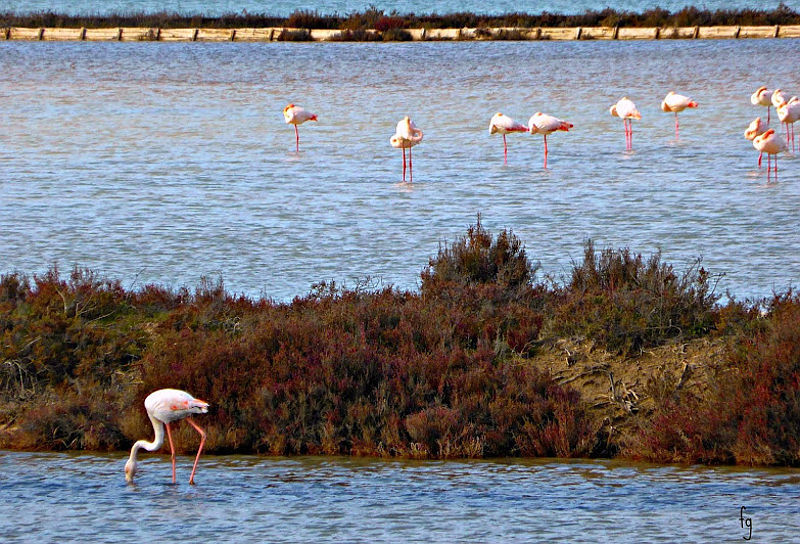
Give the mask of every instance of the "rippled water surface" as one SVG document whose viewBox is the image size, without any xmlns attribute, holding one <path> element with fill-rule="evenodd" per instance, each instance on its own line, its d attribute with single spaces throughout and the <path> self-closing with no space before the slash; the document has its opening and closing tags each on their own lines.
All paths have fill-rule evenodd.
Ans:
<svg viewBox="0 0 800 544">
<path fill-rule="evenodd" d="M 605 3 L 587 0 L 495 0 L 491 2 L 472 0 L 316 0 L 299 4 L 293 0 L 175 0 L 5 0 L 1 9 L 19 13 L 41 11 L 75 14 L 93 14 L 131 12 L 135 13 L 164 11 L 195 14 L 200 13 L 214 15 L 246 11 L 250 13 L 262 13 L 286 16 L 299 9 L 329 14 L 333 13 L 346 14 L 367 9 L 374 6 L 387 12 L 396 11 L 400 13 L 452 13 L 466 11 L 478 13 L 546 12 L 559 13 L 581 13 L 589 9 L 598 10 L 610 5 L 619 10 L 639 12 L 649 9 L 660 8 L 677 11 L 688 5 L 695 5 L 702 9 L 775 9 L 780 1 L 726 0 L 705 0 L 699 3 L 686 0 L 620 0 Z M 800 7 L 799 0 L 784 0 L 784 4 L 796 10 Z"/>
<path fill-rule="evenodd" d="M 194 487 L 187 484 L 192 458 L 179 458 L 177 486 L 170 483 L 169 457 L 148 455 L 141 464 L 136 485 L 126 485 L 123 478 L 124 453 L 107 456 L 0 452 L 0 531 L 4 542 L 323 542 L 699 542 L 737 542 L 751 533 L 742 519 L 750 519 L 753 542 L 792 542 L 800 530 L 800 471 L 628 465 L 601 461 L 570 462 L 507 460 L 463 462 L 418 462 L 331 458 L 276 459 L 252 457 L 202 457 Z"/>
<path fill-rule="evenodd" d="M 149 282 L 178 287 L 221 276 L 230 291 L 285 300 L 305 294 L 316 281 L 331 280 L 351 286 L 364 279 L 417 289 L 420 272 L 440 245 L 464 233 L 480 212 L 489 231 L 512 228 L 545 273 L 563 277 L 589 237 L 599 246 L 627 247 L 647 255 L 661 248 L 665 260 L 682 271 L 698 256 L 711 273 L 724 274 L 717 291 L 729 289 L 739 298 L 768 296 L 789 286 L 800 273 L 800 163 L 795 156 L 780 156 L 780 182 L 767 184 L 764 170 L 756 168 L 756 153 L 741 133 L 762 109 L 750 105 L 749 96 L 761 83 L 800 95 L 796 56 L 798 39 L 720 41 L 365 43 L 92 43 L 0 42 L 0 170 L 0 271 L 40 272 L 56 262 L 63 269 L 84 265 L 135 288 Z M 524 122 L 538 110 L 571 120 L 575 129 L 549 137 L 549 170 L 542 169 L 542 137 L 525 134 L 509 135 L 509 165 L 503 166 L 501 137 L 488 135 L 488 119 L 499 110 Z M 388 142 L 398 120 L 409 113 L 426 136 L 414 152 L 414 185 L 401 183 L 401 156 Z M 634 151 L 626 153 L 621 121 L 608 115 L 608 107 L 624 94 L 635 100 L 644 118 L 634 124 Z M 701 107 L 681 114 L 681 136 L 675 140 L 672 115 L 659 111 L 660 100 L 671 89 L 693 96 Z M 319 114 L 319 122 L 300 126 L 301 153 L 295 155 L 293 130 L 282 121 L 281 109 L 293 101 Z"/>
</svg>

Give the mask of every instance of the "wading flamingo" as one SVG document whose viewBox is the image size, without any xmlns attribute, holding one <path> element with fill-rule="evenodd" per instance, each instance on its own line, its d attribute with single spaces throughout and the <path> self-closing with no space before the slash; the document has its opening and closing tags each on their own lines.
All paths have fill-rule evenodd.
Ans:
<svg viewBox="0 0 800 544">
<path fill-rule="evenodd" d="M 752 142 L 756 137 L 761 135 L 768 129 L 768 125 L 760 117 L 756 117 L 750 124 L 744 133 L 744 137 L 748 140 Z M 758 167 L 761 168 L 762 158 L 763 152 L 760 152 L 758 160 Z"/>
<path fill-rule="evenodd" d="M 423 138 L 423 132 L 413 123 L 407 115 L 396 125 L 396 132 L 390 139 L 390 144 L 395 148 L 400 148 L 403 153 L 403 182 L 405 182 L 406 172 L 406 157 L 405 150 L 408 149 L 408 159 L 409 181 L 413 183 L 413 168 L 411 148 L 421 142 Z"/>
<path fill-rule="evenodd" d="M 184 418 L 197 430 L 201 437 L 200 443 L 189 480 L 189 484 L 194 484 L 194 476 L 202 449 L 206 438 L 206 432 L 191 419 L 192 414 L 207 413 L 209 405 L 207 402 L 197 399 L 185 391 L 173 389 L 160 389 L 147 396 L 144 402 L 145 407 L 154 429 L 155 437 L 153 442 L 142 440 L 135 442 L 131 450 L 130 456 L 125 465 L 125 476 L 127 483 L 133 481 L 137 468 L 137 456 L 139 449 L 143 448 L 150 452 L 157 451 L 163 445 L 165 426 L 170 447 L 172 466 L 172 482 L 176 483 L 175 453 L 170 428 L 170 423 Z"/>
<path fill-rule="evenodd" d="M 675 136 L 677 140 L 679 136 L 679 128 L 678 113 L 687 108 L 694 108 L 698 107 L 698 103 L 686 96 L 677 94 L 671 90 L 661 103 L 661 109 L 665 112 L 675 112 Z"/>
<path fill-rule="evenodd" d="M 783 103 L 777 108 L 777 112 L 780 122 L 786 125 L 786 134 L 787 146 L 791 143 L 791 148 L 794 153 L 795 150 L 794 123 L 800 120 L 800 98 L 794 96 L 788 101 Z"/>
<path fill-rule="evenodd" d="M 550 115 L 537 112 L 529 119 L 528 128 L 530 134 L 542 134 L 544 141 L 544 168 L 547 168 L 548 147 L 547 144 L 547 135 L 556 131 L 567 131 L 575 125 L 557 118 Z"/>
<path fill-rule="evenodd" d="M 628 97 L 623 97 L 615 104 L 610 107 L 610 112 L 612 116 L 616 116 L 622 119 L 624 124 L 626 144 L 626 150 L 632 150 L 632 119 L 641 120 L 641 115 L 633 102 Z"/>
<path fill-rule="evenodd" d="M 767 107 L 768 116 L 767 121 L 767 126 L 770 121 L 770 108 L 772 104 L 771 99 L 774 91 L 768 90 L 766 86 L 760 86 L 751 96 L 751 104 L 756 105 Z"/>
<path fill-rule="evenodd" d="M 786 142 L 776 133 L 774 129 L 769 129 L 753 140 L 753 146 L 761 152 L 768 154 L 767 182 L 769 182 L 769 176 L 771 160 L 771 156 L 775 154 L 774 180 L 777 181 L 778 171 L 778 162 L 777 157 L 780 152 L 787 150 Z"/>
<path fill-rule="evenodd" d="M 292 104 L 288 104 L 283 110 L 284 119 L 286 123 L 294 125 L 294 127 L 296 138 L 296 152 L 299 152 L 299 138 L 298 125 L 299 125 L 307 121 L 317 121 L 317 115 L 299 106 Z"/>
<path fill-rule="evenodd" d="M 528 132 L 528 128 L 526 126 L 503 114 L 498 112 L 490 119 L 489 130 L 490 134 L 500 133 L 503 137 L 504 147 L 504 164 L 507 164 L 507 149 L 506 134 L 516 132 Z"/>
</svg>

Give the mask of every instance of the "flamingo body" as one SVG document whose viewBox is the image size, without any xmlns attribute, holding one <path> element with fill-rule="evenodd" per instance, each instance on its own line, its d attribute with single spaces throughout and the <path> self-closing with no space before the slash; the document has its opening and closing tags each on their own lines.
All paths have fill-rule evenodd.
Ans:
<svg viewBox="0 0 800 544">
<path fill-rule="evenodd" d="M 628 97 L 623 97 L 615 104 L 611 106 L 609 110 L 611 115 L 621 118 L 624 124 L 626 140 L 626 149 L 628 150 L 632 149 L 632 119 L 641 120 L 641 115 L 633 102 Z"/>
<path fill-rule="evenodd" d="M 557 131 L 568 131 L 574 126 L 573 124 L 550 115 L 538 112 L 529 119 L 528 126 L 528 130 L 530 134 L 542 134 L 544 139 L 544 168 L 547 169 L 547 158 L 548 154 L 547 139 L 547 135 Z"/>
<path fill-rule="evenodd" d="M 773 95 L 773 91 L 769 90 L 766 86 L 760 86 L 751 96 L 751 104 L 756 105 L 767 107 L 768 114 L 767 123 L 768 125 L 770 121 L 770 107 L 772 104 L 771 100 Z"/>
<path fill-rule="evenodd" d="M 294 126 L 296 138 L 296 152 L 299 152 L 299 133 L 297 127 L 307 121 L 317 121 L 317 115 L 301 107 L 294 104 L 288 104 L 283 110 L 283 115 L 286 123 Z"/>
<path fill-rule="evenodd" d="M 744 132 L 744 137 L 752 142 L 757 136 L 759 136 L 768 130 L 768 126 L 759 116 L 752 121 L 748 127 Z M 760 152 L 758 162 L 759 169 L 761 166 L 763 152 Z"/>
<path fill-rule="evenodd" d="M 772 155 L 775 155 L 775 160 L 774 175 L 776 182 L 778 169 L 777 162 L 777 154 L 788 149 L 786 142 L 776 133 L 774 129 L 768 129 L 766 132 L 754 138 L 753 145 L 759 152 L 768 154 L 768 160 L 767 179 L 769 182 L 770 165 Z"/>
<path fill-rule="evenodd" d="M 136 463 L 138 451 L 142 448 L 151 452 L 160 449 L 164 441 L 164 430 L 166 430 L 170 445 L 172 465 L 172 479 L 174 484 L 176 479 L 175 472 L 175 452 L 171 436 L 170 423 L 183 419 L 187 420 L 201 435 L 201 440 L 191 474 L 189 483 L 194 485 L 194 476 L 202 449 L 206 438 L 206 433 L 190 419 L 190 415 L 207 413 L 209 405 L 207 402 L 197 399 L 185 391 L 174 389 L 160 389 L 147 396 L 144 402 L 145 407 L 154 429 L 155 437 L 153 441 L 139 440 L 133 445 L 129 459 L 125 466 L 125 473 L 126 481 L 132 482 L 137 469 Z"/>
<path fill-rule="evenodd" d="M 507 163 L 507 149 L 506 134 L 516 132 L 528 132 L 528 128 L 523 124 L 516 121 L 510 117 L 498 112 L 490 119 L 489 130 L 490 134 L 500 134 L 503 136 L 504 148 L 504 163 Z"/>
<path fill-rule="evenodd" d="M 792 151 L 795 151 L 794 127 L 794 123 L 800 120 L 800 98 L 793 96 L 790 100 L 783 103 L 777 108 L 778 117 L 781 123 L 786 124 L 786 136 L 787 146 L 791 142 Z"/>
<path fill-rule="evenodd" d="M 413 166 L 411 152 L 412 147 L 419 144 L 423 138 L 423 132 L 413 123 L 407 115 L 402 120 L 397 123 L 395 134 L 390 139 L 390 146 L 401 149 L 403 153 L 403 180 L 405 183 L 406 167 L 406 158 L 405 149 L 409 150 L 408 168 L 410 173 L 410 181 L 413 182 Z"/>
<path fill-rule="evenodd" d="M 670 91 L 662 101 L 661 106 L 662 111 L 667 112 L 674 112 L 675 116 L 675 134 L 677 139 L 679 135 L 679 128 L 678 113 L 687 108 L 697 108 L 699 103 L 686 96 Z"/>
<path fill-rule="evenodd" d="M 776 109 L 786 102 L 787 102 L 786 96 L 780 88 L 774 90 L 772 94 L 770 99 L 772 104 Z"/>
</svg>

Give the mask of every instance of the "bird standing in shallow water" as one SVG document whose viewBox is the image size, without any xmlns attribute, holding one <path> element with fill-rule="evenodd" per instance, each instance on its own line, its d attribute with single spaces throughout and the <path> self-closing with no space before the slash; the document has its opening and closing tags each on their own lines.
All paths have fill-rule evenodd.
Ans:
<svg viewBox="0 0 800 544">
<path fill-rule="evenodd" d="M 765 132 L 757 137 L 753 140 L 753 146 L 761 152 L 768 154 L 768 158 L 767 181 L 769 182 L 770 165 L 771 161 L 771 156 L 775 154 L 774 178 L 777 182 L 778 170 L 778 164 L 777 155 L 781 152 L 787 150 L 787 143 L 776 133 L 774 129 L 769 129 Z"/>
<path fill-rule="evenodd" d="M 294 127 L 296 138 L 296 152 L 299 152 L 299 138 L 298 125 L 299 125 L 307 121 L 317 121 L 317 115 L 299 106 L 292 104 L 290 104 L 283 109 L 283 113 L 286 123 L 294 125 Z"/>
<path fill-rule="evenodd" d="M 783 103 L 777 108 L 777 112 L 780 122 L 786 125 L 786 133 L 787 147 L 791 141 L 791 146 L 793 153 L 795 150 L 794 123 L 800 120 L 800 98 L 794 95 L 791 99 Z"/>
<path fill-rule="evenodd" d="M 761 117 L 756 117 L 750 124 L 744 133 L 744 137 L 752 142 L 756 137 L 764 133 L 768 129 L 768 125 L 762 121 Z M 758 160 L 758 167 L 761 168 L 762 158 L 763 152 L 760 152 Z"/>
<path fill-rule="evenodd" d="M 547 135 L 556 131 L 569 131 L 574 125 L 550 115 L 537 112 L 529 119 L 528 128 L 530 134 L 542 134 L 544 139 L 544 168 L 547 168 L 548 147 L 547 144 Z"/>
<path fill-rule="evenodd" d="M 409 174 L 409 182 L 413 182 L 413 165 L 412 161 L 411 148 L 421 142 L 423 138 L 423 132 L 413 123 L 407 115 L 401 121 L 397 123 L 395 134 L 390 139 L 390 146 L 402 149 L 403 155 L 403 182 L 405 182 L 406 174 L 406 158 L 405 149 L 409 150 L 408 166 Z"/>
<path fill-rule="evenodd" d="M 501 113 L 497 113 L 490 119 L 489 130 L 490 134 L 502 133 L 504 145 L 504 164 L 507 164 L 507 149 L 506 134 L 514 132 L 528 132 L 528 127 Z"/>
<path fill-rule="evenodd" d="M 760 86 L 751 96 L 751 104 L 763 106 L 767 107 L 768 115 L 767 121 L 767 125 L 769 125 L 770 119 L 770 108 L 772 104 L 771 100 L 774 93 L 765 86 Z"/>
<path fill-rule="evenodd" d="M 201 436 L 201 440 L 190 477 L 189 483 L 194 485 L 194 476 L 202 449 L 206 438 L 206 432 L 190 419 L 193 414 L 207 413 L 209 405 L 207 402 L 197 399 L 185 391 L 173 389 L 161 389 L 150 394 L 144 401 L 145 408 L 153 426 L 155 434 L 153 442 L 142 440 L 137 441 L 132 447 L 129 459 L 125 466 L 125 477 L 127 482 L 132 482 L 137 469 L 137 456 L 139 449 L 143 448 L 150 452 L 157 451 L 163 444 L 165 427 L 170 447 L 172 466 L 172 482 L 176 483 L 175 452 L 170 429 L 170 423 L 185 418 L 187 422 L 195 428 Z"/>
<path fill-rule="evenodd" d="M 678 113 L 687 108 L 698 108 L 698 103 L 686 96 L 677 94 L 671 90 L 661 103 L 661 109 L 665 112 L 675 112 L 675 138 L 678 139 L 679 135 L 679 128 Z"/>
<path fill-rule="evenodd" d="M 623 119 L 625 131 L 626 145 L 626 150 L 632 150 L 632 119 L 641 120 L 641 115 L 633 102 L 628 97 L 623 97 L 615 104 L 610 107 L 610 112 L 612 116 L 616 116 Z"/>
</svg>

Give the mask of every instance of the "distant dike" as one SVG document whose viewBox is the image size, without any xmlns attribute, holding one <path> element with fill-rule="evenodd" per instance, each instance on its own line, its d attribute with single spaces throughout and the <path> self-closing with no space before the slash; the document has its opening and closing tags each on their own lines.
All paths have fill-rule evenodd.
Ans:
<svg viewBox="0 0 800 544">
<path fill-rule="evenodd" d="M 710 26 L 633 28 L 621 27 L 540 27 L 532 28 L 514 27 L 484 28 L 402 29 L 401 38 L 386 38 L 386 33 L 376 30 L 363 30 L 360 37 L 354 31 L 331 29 L 312 29 L 277 27 L 219 29 L 215 28 L 201 28 L 119 27 L 112 28 L 14 27 L 0 29 L 0 40 L 23 41 L 126 41 L 197 42 L 262 42 L 285 41 L 318 42 L 365 41 L 433 41 L 546 40 L 559 41 L 582 40 L 618 40 L 795 38 L 800 38 L 800 25 L 777 25 L 773 26 Z"/>
<path fill-rule="evenodd" d="M 361 12 L 325 15 L 312 11 L 296 11 L 286 18 L 245 12 L 211 17 L 170 13 L 132 13 L 77 16 L 46 12 L 20 14 L 0 11 L 0 40 L 51 41 L 273 42 L 278 41 L 420 41 L 539 40 L 565 41 L 576 40 L 730 39 L 757 38 L 800 38 L 800 14 L 781 4 L 773 10 L 702 10 L 692 7 L 673 12 L 658 8 L 636 13 L 607 9 L 570 15 L 544 12 L 538 14 L 516 13 L 485 15 L 464 12 L 441 15 L 388 14 L 374 7 Z"/>
</svg>

